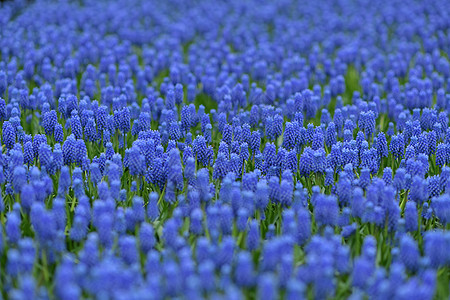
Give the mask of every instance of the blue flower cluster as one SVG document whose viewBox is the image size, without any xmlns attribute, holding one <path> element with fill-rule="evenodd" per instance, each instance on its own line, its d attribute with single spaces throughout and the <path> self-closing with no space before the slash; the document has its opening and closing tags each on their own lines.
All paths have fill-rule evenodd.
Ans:
<svg viewBox="0 0 450 300">
<path fill-rule="evenodd" d="M 450 17 L 450 7 L 446 0 L 416 1 L 317 0 L 301 4 L 292 0 L 272 1 L 109 1 L 85 0 L 77 1 L 13 1 L 0 4 L 0 117 L 1 121 L 0 188 L 0 298 L 15 299 L 220 299 L 442 299 L 450 297 Z"/>
</svg>

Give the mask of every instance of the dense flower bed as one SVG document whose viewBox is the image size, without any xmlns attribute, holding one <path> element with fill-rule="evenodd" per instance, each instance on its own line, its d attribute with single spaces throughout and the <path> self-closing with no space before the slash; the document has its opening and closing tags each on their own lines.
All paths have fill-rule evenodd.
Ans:
<svg viewBox="0 0 450 300">
<path fill-rule="evenodd" d="M 0 299 L 164 299 L 168 298 L 255 299 L 345 299 L 442 299 L 450 297 L 450 130 L 450 7 L 446 1 L 370 1 L 366 0 L 296 1 L 107 1 L 13 1 L 0 4 L 0 107 L 1 131 L 0 178 Z"/>
</svg>

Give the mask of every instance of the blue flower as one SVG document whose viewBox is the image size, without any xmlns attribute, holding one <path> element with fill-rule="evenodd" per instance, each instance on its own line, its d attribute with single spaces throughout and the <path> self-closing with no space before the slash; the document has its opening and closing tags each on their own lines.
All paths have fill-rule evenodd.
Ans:
<svg viewBox="0 0 450 300">
<path fill-rule="evenodd" d="M 224 177 L 227 174 L 228 170 L 229 162 L 225 155 L 222 153 L 218 153 L 217 158 L 214 165 L 213 178 L 214 179 L 220 179 Z"/>
<path fill-rule="evenodd" d="M 237 256 L 237 258 L 235 268 L 235 276 L 236 282 L 239 286 L 244 287 L 249 287 L 253 285 L 255 280 L 255 277 L 253 268 L 253 264 L 250 253 L 243 251 L 245 252 L 240 252 Z"/>
<path fill-rule="evenodd" d="M 19 166 L 15 168 L 14 168 L 13 172 L 12 176 L 13 175 L 12 179 L 13 187 L 16 193 L 20 193 L 23 187 L 26 183 L 27 182 L 26 171 L 24 167 L 23 166 Z"/>
<path fill-rule="evenodd" d="M 259 225 L 256 220 L 252 220 L 249 225 L 249 228 L 247 238 L 247 249 L 250 251 L 256 250 L 258 248 L 260 237 L 260 232 Z"/>
<path fill-rule="evenodd" d="M 310 237 L 311 235 L 311 215 L 309 211 L 305 209 L 301 209 L 297 211 L 297 228 L 296 239 L 298 244 L 300 245 L 304 245 Z"/>
<path fill-rule="evenodd" d="M 2 141 L 5 146 L 9 149 L 12 149 L 15 143 L 16 137 L 15 129 L 14 128 L 9 121 L 4 121 L 2 127 Z"/>
<path fill-rule="evenodd" d="M 326 225 L 330 225 L 332 226 L 337 225 L 339 209 L 337 199 L 335 196 L 330 196 L 319 194 L 316 200 L 316 203 L 314 207 L 314 214 L 317 224 L 321 226 Z"/>
<path fill-rule="evenodd" d="M 14 244 L 18 243 L 21 237 L 21 232 L 20 227 L 21 221 L 20 217 L 17 212 L 13 211 L 7 214 L 7 217 L 5 226 L 5 230 L 6 236 L 9 242 L 13 244 Z"/>
<path fill-rule="evenodd" d="M 440 231 L 427 231 L 424 236 L 424 249 L 425 255 L 429 258 L 431 267 L 436 268 L 442 267 L 448 263 L 447 256 L 448 258 L 447 251 L 447 244 L 446 240 L 448 237 L 444 232 Z"/>
<path fill-rule="evenodd" d="M 327 146 L 327 147 L 331 148 L 337 141 L 337 134 L 336 127 L 334 123 L 335 122 L 330 122 L 327 127 L 326 132 L 325 142 Z"/>
<path fill-rule="evenodd" d="M 416 204 L 412 202 L 407 202 L 405 207 L 405 211 L 404 214 L 406 230 L 410 232 L 415 231 L 417 230 L 418 226 L 418 214 Z"/>
<path fill-rule="evenodd" d="M 411 185 L 410 193 L 409 195 L 412 200 L 419 204 L 423 203 L 428 197 L 427 184 L 428 183 L 417 175 L 413 177 Z"/>
<path fill-rule="evenodd" d="M 56 110 L 52 110 L 45 113 L 44 113 L 42 121 L 42 125 L 47 135 L 51 135 L 53 134 L 55 130 L 55 127 L 58 123 Z"/>
<path fill-rule="evenodd" d="M 431 205 L 435 214 L 444 225 L 448 224 L 450 221 L 450 197 L 448 194 L 444 194 L 444 195 L 437 197 L 432 198 Z"/>
<path fill-rule="evenodd" d="M 137 249 L 136 240 L 134 237 L 127 235 L 120 237 L 119 242 L 120 255 L 125 263 L 130 264 L 136 263 L 138 259 L 138 254 Z"/>
<path fill-rule="evenodd" d="M 430 197 L 434 197 L 439 196 L 440 192 L 441 192 L 440 177 L 437 175 L 433 176 L 431 176 L 427 178 L 428 192 L 428 196 Z"/>
<path fill-rule="evenodd" d="M 277 281 L 275 275 L 268 273 L 270 274 L 264 274 L 258 277 L 258 292 L 259 298 L 270 299 L 277 299 Z"/>
<path fill-rule="evenodd" d="M 408 235 L 404 235 L 401 237 L 400 244 L 400 256 L 402 261 L 409 270 L 413 272 L 417 270 L 420 256 L 418 247 L 416 243 L 412 237 Z"/>
</svg>

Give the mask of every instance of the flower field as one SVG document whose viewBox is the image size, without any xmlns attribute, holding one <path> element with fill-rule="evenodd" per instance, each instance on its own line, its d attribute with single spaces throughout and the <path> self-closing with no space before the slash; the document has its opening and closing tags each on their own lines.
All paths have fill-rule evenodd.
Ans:
<svg viewBox="0 0 450 300">
<path fill-rule="evenodd" d="M 447 1 L 356 0 L 278 1 L 237 0 L 155 1 L 26 1 L 0 1 L 0 102 L 1 138 L 0 169 L 0 299 L 137 299 L 405 299 L 449 299 L 450 293 L 450 6 Z"/>
</svg>

